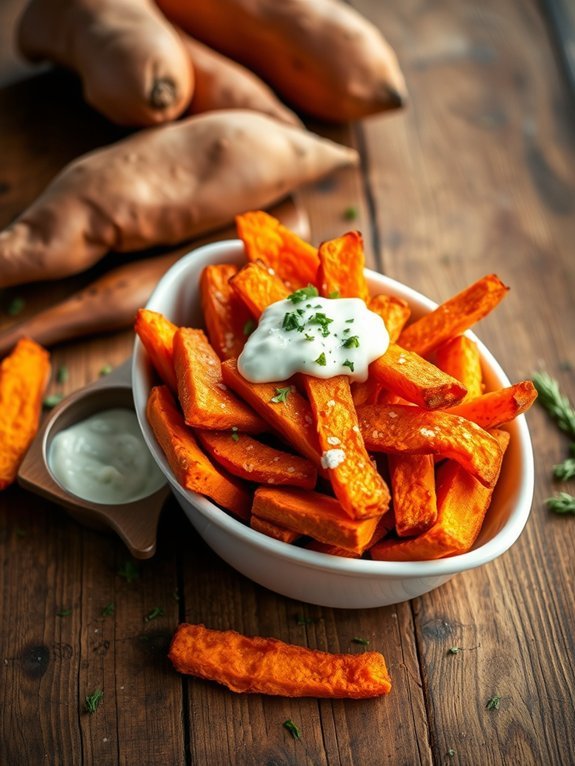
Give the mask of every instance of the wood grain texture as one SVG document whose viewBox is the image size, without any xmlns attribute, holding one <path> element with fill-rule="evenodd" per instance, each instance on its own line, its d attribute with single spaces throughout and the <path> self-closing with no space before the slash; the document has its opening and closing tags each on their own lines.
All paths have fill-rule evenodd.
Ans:
<svg viewBox="0 0 575 766">
<path fill-rule="evenodd" d="M 537 407 L 528 414 L 536 458 L 536 493 L 530 521 L 518 543 L 497 561 L 456 578 L 422 598 L 392 607 L 357 612 L 313 607 L 273 594 L 237 574 L 203 544 L 173 500 L 162 515 L 157 558 L 139 564 L 139 578 L 130 584 L 117 573 L 129 557 L 119 540 L 77 526 L 62 510 L 13 487 L 0 495 L 0 763 L 14 764 L 310 764 L 574 764 L 575 565 L 573 555 L 573 519 L 553 516 L 544 508 L 543 499 L 564 486 L 552 484 L 551 466 L 566 457 L 568 443 Z M 363 232 L 368 264 L 442 301 L 488 271 L 496 271 L 512 290 L 498 310 L 479 325 L 478 334 L 494 352 L 513 382 L 545 367 L 575 401 L 575 258 L 575 116 L 537 3 L 518 0 L 404 2 L 352 1 L 384 31 L 399 55 L 411 96 L 407 111 L 340 128 L 309 124 L 324 135 L 361 149 L 362 165 L 301 190 L 315 244 L 355 227 Z M 362 701 L 297 700 L 234 695 L 214 684 L 175 675 L 164 658 L 167 642 L 178 621 L 184 619 L 335 651 L 362 651 L 350 639 L 359 635 L 386 656 L 395 688 L 387 699 Z M 76 81 L 53 71 L 0 88 L 0 227 L 17 215 L 69 159 L 122 135 L 82 103 Z M 131 331 L 56 346 L 53 352 L 54 369 L 64 364 L 70 372 L 66 383 L 51 382 L 49 393 L 68 393 L 97 378 L 104 365 L 121 363 L 131 352 Z M 115 264 L 110 258 L 88 274 L 51 285 L 34 285 L 0 294 L 0 327 L 12 322 L 5 309 L 16 294 L 27 301 L 20 319 L 70 294 Z M 0 7 L 2 41 L 24 0 L 12 0 Z M 85 695 L 102 688 L 103 702 L 94 716 L 83 712 Z M 14 56 L 3 56 L 2 73 L 15 80 Z M 296 742 L 281 724 L 291 718 L 303 732 Z M 147 623 L 144 616 L 158 606 L 165 614 Z M 501 697 L 499 710 L 485 709 L 493 694 Z M 115 614 L 103 617 L 102 608 L 114 602 Z"/>
</svg>

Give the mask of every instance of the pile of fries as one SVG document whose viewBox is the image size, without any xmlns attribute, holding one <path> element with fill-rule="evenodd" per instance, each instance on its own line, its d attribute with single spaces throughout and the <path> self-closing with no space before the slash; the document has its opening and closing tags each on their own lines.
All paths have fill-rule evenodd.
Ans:
<svg viewBox="0 0 575 766">
<path fill-rule="evenodd" d="M 136 331 L 163 383 L 151 389 L 146 415 L 177 479 L 187 489 L 206 495 L 230 514 L 259 532 L 290 544 L 338 556 L 395 561 L 436 559 L 468 552 L 478 536 L 500 472 L 510 433 L 500 427 L 528 409 L 537 396 L 530 380 L 485 394 L 479 353 L 475 343 L 463 333 L 496 306 L 508 290 L 494 274 L 482 278 L 425 316 L 411 323 L 408 303 L 392 295 L 370 295 L 365 278 L 361 235 L 354 231 L 314 248 L 261 210 L 239 215 L 236 225 L 248 259 L 243 267 L 227 264 L 206 266 L 201 279 L 201 297 L 206 330 L 176 326 L 160 314 L 142 308 L 137 315 Z M 391 339 L 387 352 L 371 364 L 366 382 L 352 382 L 345 374 L 322 380 L 303 373 L 289 380 L 271 383 L 251 383 L 239 373 L 236 360 L 265 307 L 310 284 L 324 297 L 343 298 L 358 297 L 383 318 Z M 325 459 L 337 450 L 338 460 Z"/>
</svg>

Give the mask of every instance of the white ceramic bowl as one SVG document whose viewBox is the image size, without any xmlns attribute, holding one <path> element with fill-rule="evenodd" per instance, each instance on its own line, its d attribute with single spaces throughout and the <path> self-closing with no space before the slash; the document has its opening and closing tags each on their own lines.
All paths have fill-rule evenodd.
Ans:
<svg viewBox="0 0 575 766">
<path fill-rule="evenodd" d="M 511 438 L 498 484 L 481 533 L 473 549 L 467 553 L 442 560 L 414 562 L 386 562 L 346 559 L 306 550 L 277 541 L 238 522 L 207 499 L 180 486 L 169 467 L 146 420 L 145 410 L 148 393 L 156 379 L 143 346 L 136 339 L 132 370 L 135 407 L 144 437 L 155 459 L 167 478 L 178 501 L 196 530 L 214 551 L 241 573 L 271 590 L 298 600 L 325 606 L 344 608 L 365 608 L 393 604 L 419 596 L 439 586 L 456 574 L 483 565 L 505 552 L 518 538 L 527 520 L 532 504 L 534 476 L 531 443 L 524 416 L 517 418 L 509 427 Z M 199 293 L 199 277 L 205 265 L 225 262 L 244 263 L 243 245 L 238 239 L 205 245 L 180 259 L 161 279 L 148 303 L 147 308 L 160 312 L 177 325 L 202 326 Z M 414 319 L 437 305 L 408 287 L 375 272 L 366 271 L 372 293 L 390 293 L 406 299 L 410 303 Z M 485 346 L 479 342 L 487 389 L 510 385 L 506 375 Z"/>
</svg>

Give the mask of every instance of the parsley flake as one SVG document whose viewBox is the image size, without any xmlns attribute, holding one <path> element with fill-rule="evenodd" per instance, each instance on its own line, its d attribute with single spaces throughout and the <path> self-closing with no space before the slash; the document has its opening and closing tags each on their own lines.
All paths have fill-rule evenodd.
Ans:
<svg viewBox="0 0 575 766">
<path fill-rule="evenodd" d="M 288 397 L 291 392 L 291 385 L 283 388 L 276 388 L 276 395 L 269 400 L 274 403 L 285 403 Z"/>
<path fill-rule="evenodd" d="M 314 340 L 314 336 L 313 335 L 305 334 L 305 340 L 308 341 L 312 341 Z"/>
<path fill-rule="evenodd" d="M 304 326 L 301 319 L 296 312 L 289 312 L 285 314 L 282 324 L 282 329 L 289 331 L 295 330 L 302 331 Z"/>
<path fill-rule="evenodd" d="M 315 363 L 321 366 L 326 366 L 326 358 L 325 353 L 322 352 L 315 361 Z"/>
<path fill-rule="evenodd" d="M 240 437 L 237 431 L 232 431 L 231 436 L 231 437 L 234 442 L 238 442 Z"/>
<path fill-rule="evenodd" d="M 358 336 L 351 336 L 347 338 L 346 338 L 343 343 L 343 347 L 348 348 L 356 348 L 360 345 Z"/>
<path fill-rule="evenodd" d="M 283 725 L 285 729 L 287 729 L 294 739 L 301 739 L 301 733 L 299 729 L 291 719 L 287 719 L 289 720 L 284 721 Z"/>
<path fill-rule="evenodd" d="M 99 373 L 100 377 L 104 377 L 110 374 L 113 370 L 113 366 L 110 364 L 106 364 L 100 369 Z"/>
<path fill-rule="evenodd" d="M 165 614 L 164 610 L 160 607 L 154 607 L 151 611 L 146 614 L 144 618 L 145 622 L 149 622 L 155 619 L 164 615 Z"/>
<path fill-rule="evenodd" d="M 364 638 L 358 637 L 353 637 L 351 640 L 352 643 L 361 644 L 359 645 L 367 646 L 370 644 L 369 640 Z"/>
<path fill-rule="evenodd" d="M 354 322 L 354 318 L 351 318 L 347 320 L 344 321 L 349 324 L 349 323 L 353 323 Z"/>
<path fill-rule="evenodd" d="M 318 296 L 318 292 L 317 288 L 312 285 L 307 284 L 309 286 L 297 290 L 293 292 L 286 298 L 295 304 L 302 302 L 307 299 Z"/>
<path fill-rule="evenodd" d="M 62 394 L 56 393 L 48 396 L 44 398 L 43 403 L 43 407 L 46 409 L 52 409 L 58 405 L 64 398 Z"/>
<path fill-rule="evenodd" d="M 343 366 L 345 366 L 349 368 L 352 373 L 354 372 L 354 362 L 351 361 L 346 359 L 343 363 Z"/>
<path fill-rule="evenodd" d="M 343 212 L 343 216 L 344 220 L 348 221 L 352 221 L 356 220 L 358 216 L 358 212 L 357 208 L 353 206 L 348 206 Z"/>
<path fill-rule="evenodd" d="M 102 701 L 104 695 L 102 689 L 97 689 L 92 694 L 85 696 L 85 709 L 87 713 L 92 714 L 96 712 Z"/>
<path fill-rule="evenodd" d="M 329 326 L 334 320 L 326 316 L 326 313 L 318 312 L 309 319 L 309 324 L 319 325 L 321 328 L 321 332 L 324 337 L 330 334 Z"/>
<path fill-rule="evenodd" d="M 57 371 L 56 378 L 58 383 L 62 384 L 68 381 L 69 376 L 69 372 L 67 366 L 61 365 Z"/>
<path fill-rule="evenodd" d="M 243 327 L 243 332 L 244 336 L 248 336 L 253 332 L 256 327 L 256 322 L 252 319 L 248 319 L 245 323 Z"/>
<path fill-rule="evenodd" d="M 328 296 L 329 299 L 339 299 L 340 297 L 340 292 L 336 290 L 329 293 Z"/>
<path fill-rule="evenodd" d="M 126 560 L 122 566 L 117 572 L 118 575 L 126 580 L 127 583 L 131 583 L 135 580 L 139 578 L 139 570 L 132 560 Z"/>
<path fill-rule="evenodd" d="M 103 607 L 101 611 L 101 616 L 104 617 L 112 616 L 115 612 L 115 605 L 112 601 Z"/>
<path fill-rule="evenodd" d="M 500 707 L 501 697 L 497 695 L 493 695 L 487 702 L 486 705 L 486 709 L 491 710 L 499 710 Z"/>
<path fill-rule="evenodd" d="M 461 652 L 462 651 L 460 647 L 456 646 L 452 646 L 447 650 L 447 654 L 451 655 L 455 655 Z"/>
<path fill-rule="evenodd" d="M 71 615 L 73 610 L 69 608 L 65 608 L 60 610 L 56 612 L 56 616 L 61 617 L 66 617 Z"/>
</svg>

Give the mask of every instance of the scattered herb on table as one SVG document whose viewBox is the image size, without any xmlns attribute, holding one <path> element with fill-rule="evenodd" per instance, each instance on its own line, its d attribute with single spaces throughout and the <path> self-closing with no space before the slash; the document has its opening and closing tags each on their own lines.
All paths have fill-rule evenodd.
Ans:
<svg viewBox="0 0 575 766">
<path fill-rule="evenodd" d="M 452 646 L 447 650 L 447 654 L 451 655 L 455 655 L 461 652 L 462 651 L 460 647 L 456 646 Z"/>
<path fill-rule="evenodd" d="M 96 689 L 92 694 L 86 695 L 85 700 L 85 709 L 87 713 L 92 714 L 96 712 L 102 701 L 104 695 L 102 689 Z"/>
<path fill-rule="evenodd" d="M 118 571 L 117 574 L 121 577 L 125 579 L 127 583 L 131 583 L 135 580 L 139 578 L 139 570 L 132 560 L 127 560 Z"/>
<path fill-rule="evenodd" d="M 295 723 L 291 719 L 287 719 L 289 720 L 284 721 L 283 725 L 290 733 L 294 739 L 301 739 L 301 733 L 299 729 Z"/>
<path fill-rule="evenodd" d="M 56 616 L 61 617 L 66 617 L 71 615 L 73 610 L 69 608 L 65 608 L 60 610 L 56 612 Z"/>
<path fill-rule="evenodd" d="M 102 608 L 101 612 L 101 616 L 104 617 L 112 616 L 115 612 L 115 605 L 112 601 Z"/>
<path fill-rule="evenodd" d="M 23 310 L 26 304 L 23 298 L 19 297 L 14 297 L 10 302 L 7 307 L 7 315 L 14 317 L 20 314 Z"/>
<path fill-rule="evenodd" d="M 447 756 L 451 758 L 452 758 L 455 756 L 456 752 L 453 748 L 449 748 L 447 752 Z"/>
<path fill-rule="evenodd" d="M 358 212 L 357 208 L 353 206 L 348 206 L 343 212 L 343 216 L 344 220 L 348 221 L 352 221 L 356 220 L 358 216 Z"/>
<path fill-rule="evenodd" d="M 364 646 L 368 646 L 370 642 L 368 641 L 370 640 L 360 637 L 353 637 L 351 640 L 352 643 L 359 644 Z"/>
<path fill-rule="evenodd" d="M 114 367 L 110 364 L 106 364 L 100 369 L 99 374 L 101 377 L 109 375 L 112 371 Z"/>
<path fill-rule="evenodd" d="M 275 388 L 276 393 L 274 397 L 272 397 L 270 401 L 274 403 L 285 403 L 288 397 L 291 392 L 291 386 L 280 388 Z"/>
<path fill-rule="evenodd" d="M 44 398 L 43 403 L 43 407 L 46 409 L 52 409 L 58 405 L 64 398 L 63 394 L 55 393 L 48 396 Z"/>
<path fill-rule="evenodd" d="M 559 494 L 544 500 L 547 506 L 553 513 L 562 514 L 575 513 L 575 497 L 566 492 L 560 492 Z"/>
<path fill-rule="evenodd" d="M 57 370 L 56 379 L 59 384 L 62 384 L 68 381 L 69 375 L 69 371 L 66 365 L 60 365 Z"/>
<path fill-rule="evenodd" d="M 575 477 L 575 442 L 570 447 L 570 452 L 572 457 L 567 458 L 561 463 L 554 466 L 553 473 L 555 478 L 561 481 L 567 481 Z"/>
<path fill-rule="evenodd" d="M 499 710 L 500 707 L 501 697 L 497 695 L 493 695 L 487 702 L 486 705 L 486 709 L 491 710 Z"/>
<path fill-rule="evenodd" d="M 162 616 L 165 614 L 164 610 L 160 607 L 154 607 L 151 611 L 146 614 L 144 618 L 145 622 L 149 622 Z"/>
</svg>

